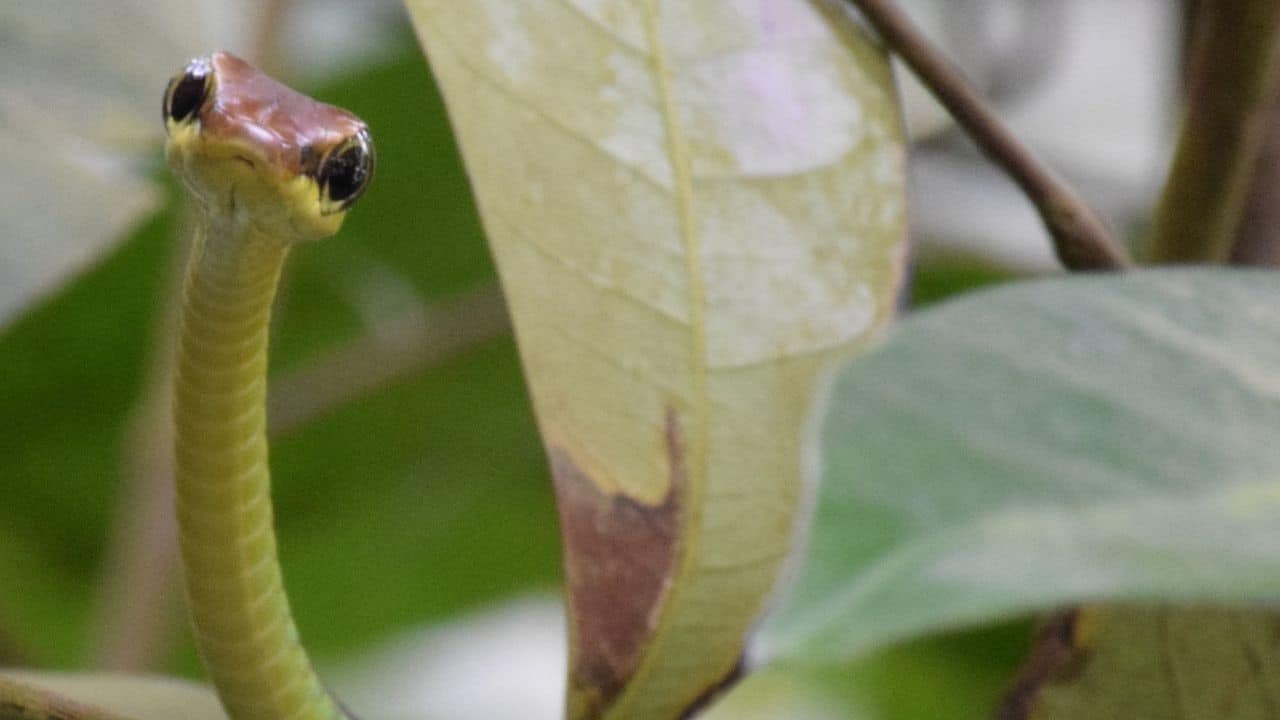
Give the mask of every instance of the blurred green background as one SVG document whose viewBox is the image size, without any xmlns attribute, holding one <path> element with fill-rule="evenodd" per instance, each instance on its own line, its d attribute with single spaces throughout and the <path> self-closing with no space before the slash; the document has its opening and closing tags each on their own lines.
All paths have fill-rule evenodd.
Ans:
<svg viewBox="0 0 1280 720">
<path fill-rule="evenodd" d="M 372 127 L 379 155 L 375 182 L 338 237 L 297 251 L 289 264 L 272 342 L 272 377 L 285 381 L 327 366 L 318 383 L 285 383 L 297 403 L 339 395 L 351 377 L 374 378 L 371 389 L 311 412 L 272 440 L 276 508 L 286 579 L 304 639 L 323 664 L 338 666 L 418 628 L 511 598 L 558 593 L 559 549 L 549 480 L 511 338 L 500 325 L 468 334 L 469 323 L 492 326 L 494 273 L 440 99 L 407 24 L 399 23 L 381 37 L 376 51 L 340 70 L 296 73 L 299 89 L 360 114 Z M 185 233 L 184 199 L 163 168 L 156 137 L 146 154 L 147 171 L 162 188 L 162 206 L 66 284 L 38 299 L 0 329 L 0 483 L 0 664 L 53 668 L 104 667 L 200 676 L 165 535 L 143 536 L 128 522 L 146 514 L 159 470 L 147 467 L 148 443 L 164 442 L 146 408 L 164 370 L 166 304 L 179 276 Z M 1007 682 L 1027 643 L 1028 626 L 1021 624 L 923 642 L 889 651 L 842 672 L 810 678 L 827 695 L 878 718 L 980 718 Z M 977 256 L 945 251 L 923 258 L 911 286 L 915 304 L 924 304 L 1013 274 Z M 108 594 L 121 591 L 119 570 L 108 561 L 122 552 L 156 573 L 123 586 L 124 601 L 148 609 L 133 626 Z M 414 355 L 395 343 L 406 326 L 410 335 L 444 331 L 452 349 L 442 357 Z M 364 346 L 375 348 L 334 373 L 332 357 Z M 155 71 L 155 107 L 165 80 L 184 60 Z M 10 65 L 0 91 L 11 90 L 19 70 Z"/>
<path fill-rule="evenodd" d="M 273 439 L 273 462 L 283 559 L 303 632 L 320 656 L 339 656 L 408 624 L 428 620 L 523 588 L 553 589 L 558 573 L 558 550 L 550 488 L 511 340 L 503 337 L 476 343 L 433 365 L 422 367 Z M 0 414 L 7 430 L 0 435 L 0 472 L 7 488 L 0 510 L 0 623 L 9 655 L 32 665 L 81 666 L 90 658 L 95 605 L 110 522 L 123 485 L 131 419 L 142 401 L 180 241 L 181 195 L 165 175 L 167 201 L 161 214 L 148 220 L 83 276 L 21 318 L 0 337 Z M 273 338 L 272 373 L 286 374 L 374 329 L 370 295 L 387 294 L 393 315 L 496 281 L 442 108 L 418 48 L 405 27 L 385 61 L 304 90 L 359 113 L 371 125 L 379 153 L 376 183 L 337 239 L 302 249 L 292 258 Z M 171 657 L 189 673 L 196 668 L 185 634 Z"/>
</svg>

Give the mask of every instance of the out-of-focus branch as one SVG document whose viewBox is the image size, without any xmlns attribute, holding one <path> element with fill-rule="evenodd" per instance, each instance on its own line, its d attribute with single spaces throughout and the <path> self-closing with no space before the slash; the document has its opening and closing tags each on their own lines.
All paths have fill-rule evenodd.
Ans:
<svg viewBox="0 0 1280 720">
<path fill-rule="evenodd" d="M 963 76 L 891 0 L 844 0 L 860 11 L 892 51 L 904 61 L 955 119 L 988 158 L 1004 169 L 1034 205 L 1052 237 L 1058 258 L 1068 270 L 1122 270 L 1131 265 L 1128 255 L 1115 241 L 1101 220 L 1074 190 L 1061 181 L 1022 144 Z"/>
<path fill-rule="evenodd" d="M 288 74 L 284 66 L 281 39 L 284 35 L 285 20 L 290 8 L 291 0 L 263 0 L 257 6 L 258 15 L 256 19 L 254 35 L 251 47 L 251 55 L 255 64 L 271 76 L 284 76 Z"/>
<path fill-rule="evenodd" d="M 1248 184 L 1244 206 L 1229 259 L 1230 264 L 1280 267 L 1280 81 L 1276 81 L 1268 115 L 1263 121 L 1264 135 Z M 1191 76 L 1193 41 L 1201 14 L 1208 6 L 1205 0 L 1182 0 L 1181 83 L 1184 97 L 1189 89 Z"/>
<path fill-rule="evenodd" d="M 184 240 L 171 259 L 158 322 L 153 334 L 148 376 L 141 398 L 129 420 L 122 449 L 121 480 L 96 599 L 91 664 L 102 670 L 137 672 L 161 669 L 180 622 L 180 596 L 173 578 L 177 562 L 177 530 L 173 510 L 173 458 L 172 403 L 173 351 L 176 341 L 178 303 L 189 246 Z M 189 210 L 178 225 L 182 237 L 189 237 L 192 218 Z"/>
<path fill-rule="evenodd" d="M 1276 0 L 1197 0 L 1189 43 L 1192 47 L 1184 119 L 1170 174 L 1155 214 L 1148 250 L 1152 262 L 1192 262 L 1223 261 L 1228 257 L 1240 225 L 1250 181 L 1261 151 L 1280 69 L 1280 3 Z"/>
<path fill-rule="evenodd" d="M 284 434 L 333 409 L 376 390 L 423 368 L 445 361 L 478 344 L 507 334 L 510 329 L 505 304 L 497 285 L 488 285 L 450 300 L 389 322 L 363 337 L 328 354 L 289 374 L 272 380 L 268 404 L 269 431 L 273 434 Z"/>
<path fill-rule="evenodd" d="M 95 665 L 102 668 L 137 671 L 158 668 L 178 626 L 177 535 L 173 511 L 173 470 L 171 412 L 171 362 L 166 362 L 152 373 L 153 385 L 134 425 L 126 455 L 125 483 L 101 592 Z M 510 331 L 505 305 L 497 285 L 488 285 L 449 301 L 410 312 L 272 382 L 269 400 L 270 434 L 287 433 L 332 410 L 433 365 L 452 359 L 481 343 L 506 335 Z M 160 334 L 172 335 L 172 320 Z M 156 346 L 172 347 L 161 339 Z"/>
<path fill-rule="evenodd" d="M 1179 67 L 1179 79 L 1184 89 L 1189 80 L 1197 24 L 1204 4 L 1204 0 L 1181 0 L 1181 15 L 1180 19 L 1178 57 Z"/>
<path fill-rule="evenodd" d="M 178 561 L 176 524 L 173 512 L 173 438 L 171 416 L 172 394 L 169 387 L 173 364 L 166 362 L 151 374 L 154 382 L 146 392 L 143 403 L 132 420 L 125 445 L 121 489 L 106 556 L 99 593 L 92 664 L 99 669 L 129 672 L 161 670 L 180 624 L 180 593 L 173 580 Z"/>
<path fill-rule="evenodd" d="M 1264 124 L 1265 134 L 1249 183 L 1242 215 L 1229 259 L 1232 264 L 1280 267 L 1280 85 Z"/>
</svg>

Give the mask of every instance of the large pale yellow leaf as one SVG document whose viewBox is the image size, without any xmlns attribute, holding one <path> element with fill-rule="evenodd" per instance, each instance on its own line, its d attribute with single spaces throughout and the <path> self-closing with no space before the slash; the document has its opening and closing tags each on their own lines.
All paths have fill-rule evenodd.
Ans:
<svg viewBox="0 0 1280 720">
<path fill-rule="evenodd" d="M 511 307 L 524 366 L 554 475 L 563 529 L 571 634 L 569 717 L 658 720 L 680 717 L 735 673 L 750 629 L 760 616 L 797 536 L 809 478 L 808 427 L 827 367 L 873 337 L 891 316 L 903 262 L 905 200 L 902 132 L 886 58 L 837 6 L 798 0 L 474 0 L 407 1 L 446 99 Z"/>
</svg>

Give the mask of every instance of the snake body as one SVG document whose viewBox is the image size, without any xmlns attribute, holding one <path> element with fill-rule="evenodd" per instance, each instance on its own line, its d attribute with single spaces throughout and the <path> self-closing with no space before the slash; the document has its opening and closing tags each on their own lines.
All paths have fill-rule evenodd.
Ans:
<svg viewBox="0 0 1280 720">
<path fill-rule="evenodd" d="M 232 720 L 331 720 L 345 716 L 321 684 L 297 635 L 277 560 L 270 486 L 265 405 L 269 321 L 281 270 L 292 246 L 337 232 L 347 209 L 362 191 L 372 172 L 372 147 L 364 123 L 345 111 L 314 101 L 279 84 L 228 53 L 193 60 L 169 85 L 164 105 L 169 163 L 195 200 L 201 218 L 185 284 L 175 393 L 177 510 L 186 588 L 197 644 L 223 704 Z"/>
</svg>

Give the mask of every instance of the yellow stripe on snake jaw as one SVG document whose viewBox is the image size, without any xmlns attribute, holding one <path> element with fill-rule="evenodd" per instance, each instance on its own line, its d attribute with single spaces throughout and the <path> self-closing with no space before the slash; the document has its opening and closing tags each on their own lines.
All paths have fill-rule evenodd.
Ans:
<svg viewBox="0 0 1280 720">
<path fill-rule="evenodd" d="M 164 98 L 167 161 L 194 199 L 201 216 L 184 292 L 175 398 L 177 510 L 188 598 L 198 647 L 224 706 L 233 720 L 326 720 L 345 717 L 319 681 L 299 640 L 284 590 L 277 556 L 270 495 L 265 406 L 269 318 L 283 262 L 293 245 L 334 234 L 372 176 L 373 152 L 366 124 L 346 111 L 314 101 L 274 81 L 232 54 L 218 53 L 191 61 L 170 83 Z"/>
</svg>

